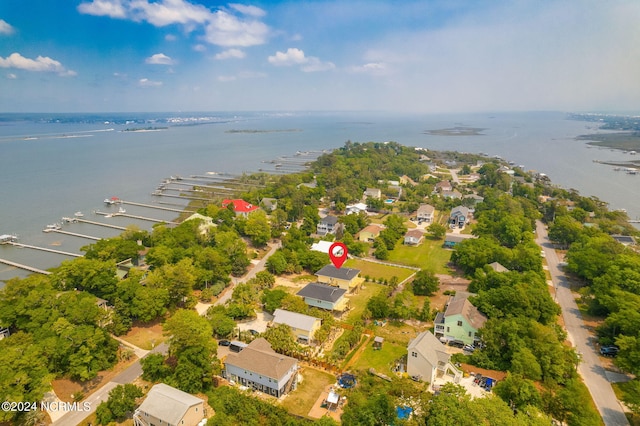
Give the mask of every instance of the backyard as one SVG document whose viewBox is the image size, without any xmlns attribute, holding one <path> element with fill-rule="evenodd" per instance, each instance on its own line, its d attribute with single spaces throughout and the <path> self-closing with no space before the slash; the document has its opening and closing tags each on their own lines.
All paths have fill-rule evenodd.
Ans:
<svg viewBox="0 0 640 426">
<path fill-rule="evenodd" d="M 400 282 L 409 277 L 414 271 L 406 268 L 381 264 L 380 263 L 370 262 L 358 259 L 348 259 L 345 263 L 345 267 L 355 268 L 360 270 L 360 277 L 364 277 L 368 276 L 372 279 L 384 279 L 388 281 L 394 276 L 396 276 Z"/>
<path fill-rule="evenodd" d="M 302 380 L 298 385 L 296 390 L 289 394 L 281 403 L 282 407 L 293 414 L 306 417 L 316 401 L 326 387 L 327 386 L 336 382 L 336 376 L 313 368 L 305 367 L 301 370 Z"/>
<path fill-rule="evenodd" d="M 415 246 L 403 245 L 403 241 L 399 241 L 393 250 L 389 251 L 389 261 L 392 262 L 430 270 L 438 274 L 449 274 L 450 270 L 446 266 L 450 260 L 451 251 L 442 248 L 443 240 L 439 239 L 434 239 L 430 236 L 426 235 L 422 244 Z"/>
</svg>

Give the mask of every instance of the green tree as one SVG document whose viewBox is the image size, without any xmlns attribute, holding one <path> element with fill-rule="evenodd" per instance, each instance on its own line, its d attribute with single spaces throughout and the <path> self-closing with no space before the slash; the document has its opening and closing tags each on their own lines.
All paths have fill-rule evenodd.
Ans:
<svg viewBox="0 0 640 426">
<path fill-rule="evenodd" d="M 427 230 L 434 238 L 438 239 L 442 239 L 446 234 L 447 229 L 444 225 L 434 222 L 427 228 Z"/>
<path fill-rule="evenodd" d="M 281 275 L 286 271 L 288 263 L 286 258 L 282 251 L 278 250 L 272 255 L 267 260 L 265 265 L 268 271 L 275 275 Z"/>
<path fill-rule="evenodd" d="M 148 355 L 140 360 L 143 372 L 142 376 L 145 381 L 156 382 L 164 381 L 171 373 L 171 368 L 165 362 L 165 357 L 161 354 L 157 353 L 153 353 Z"/>
<path fill-rule="evenodd" d="M 268 328 L 262 336 L 265 339 L 271 344 L 273 350 L 284 355 L 291 355 L 297 353 L 299 350 L 299 346 L 296 342 L 290 326 L 283 324 L 279 324 L 275 326 Z"/>
<path fill-rule="evenodd" d="M 264 310 L 270 313 L 272 313 L 277 309 L 281 307 L 283 300 L 287 294 L 284 290 L 278 289 L 273 290 L 265 289 L 261 297 L 261 301 L 264 306 Z"/>
<path fill-rule="evenodd" d="M 423 295 L 430 296 L 438 290 L 439 286 L 439 280 L 433 272 L 428 270 L 423 269 L 417 272 L 412 282 L 412 287 L 414 295 Z"/>
<path fill-rule="evenodd" d="M 268 242 L 271 236 L 271 228 L 264 211 L 258 210 L 250 215 L 247 220 L 245 229 L 245 233 L 250 239 L 253 245 L 257 247 L 262 247 Z"/>
<path fill-rule="evenodd" d="M 131 414 L 137 405 L 136 399 L 144 395 L 142 390 L 134 384 L 126 384 L 117 386 L 109 392 L 109 397 L 107 401 L 101 403 L 98 407 L 96 412 L 99 423 L 104 425 L 115 421 L 122 422 L 130 414 Z"/>
</svg>

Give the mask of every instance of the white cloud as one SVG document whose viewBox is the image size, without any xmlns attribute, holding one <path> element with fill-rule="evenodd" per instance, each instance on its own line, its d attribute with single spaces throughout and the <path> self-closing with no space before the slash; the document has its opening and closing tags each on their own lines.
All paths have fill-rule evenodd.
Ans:
<svg viewBox="0 0 640 426">
<path fill-rule="evenodd" d="M 262 17 L 266 15 L 266 12 L 262 9 L 258 7 L 249 5 L 235 4 L 229 4 L 229 7 L 245 15 L 257 17 Z"/>
<path fill-rule="evenodd" d="M 78 74 L 74 71 L 68 70 L 58 61 L 48 57 L 38 56 L 35 60 L 27 58 L 16 52 L 5 58 L 0 57 L 0 68 L 13 68 L 36 72 L 49 72 L 56 73 L 61 76 L 74 76 Z"/>
<path fill-rule="evenodd" d="M 277 51 L 275 55 L 268 57 L 268 62 L 272 64 L 278 66 L 289 66 L 299 64 L 304 64 L 309 60 L 305 56 L 304 51 L 296 48 L 288 48 L 286 52 Z"/>
<path fill-rule="evenodd" d="M 213 14 L 209 23 L 206 27 L 206 33 L 205 38 L 209 43 L 222 46 L 240 46 L 245 47 L 263 44 L 265 43 L 269 32 L 268 26 L 261 22 L 256 20 L 252 20 L 244 21 L 235 16 L 223 11 L 218 11 Z"/>
<path fill-rule="evenodd" d="M 183 0 L 161 0 L 154 2 L 147 0 L 95 0 L 79 5 L 77 10 L 81 13 L 121 19 L 127 19 L 139 22 L 147 22 L 157 27 L 163 27 L 169 25 L 182 25 L 188 33 L 200 27 L 205 30 L 204 40 L 212 44 L 222 46 L 251 46 L 265 43 L 269 32 L 269 27 L 257 19 L 265 15 L 264 11 L 258 7 L 235 4 L 230 5 L 231 9 L 213 11 L 202 5 L 193 4 Z M 234 12 L 239 13 L 242 17 L 236 16 Z"/>
<path fill-rule="evenodd" d="M 199 52 L 205 52 L 207 49 L 205 45 L 201 44 L 197 44 L 193 46 L 193 50 Z"/>
<path fill-rule="evenodd" d="M 388 67 L 386 63 L 380 62 L 371 62 L 363 65 L 350 67 L 349 71 L 356 73 L 365 73 L 375 75 L 383 75 L 387 74 Z"/>
<path fill-rule="evenodd" d="M 80 13 L 98 16 L 109 16 L 109 17 L 122 19 L 126 17 L 127 13 L 125 8 L 123 5 L 121 0 L 94 0 L 89 3 L 81 3 L 77 8 Z"/>
<path fill-rule="evenodd" d="M 160 65 L 171 65 L 176 64 L 174 60 L 168 56 L 162 53 L 157 53 L 145 59 L 145 63 L 149 64 Z"/>
<path fill-rule="evenodd" d="M 162 86 L 163 83 L 160 81 L 156 81 L 150 80 L 146 78 L 143 78 L 138 81 L 139 86 L 144 87 L 157 87 Z"/>
<path fill-rule="evenodd" d="M 246 53 L 241 50 L 237 49 L 229 49 L 214 55 L 214 59 L 220 60 L 231 59 L 241 59 L 246 57 Z"/>
<path fill-rule="evenodd" d="M 165 41 L 170 41 L 170 42 L 178 40 L 176 39 L 178 38 L 174 35 L 172 34 L 169 34 L 165 35 Z"/>
<path fill-rule="evenodd" d="M 8 23 L 2 19 L 0 19 L 0 34 L 6 35 L 10 35 L 14 33 L 15 31 L 13 27 Z"/>
<path fill-rule="evenodd" d="M 17 75 L 12 73 L 10 73 L 6 75 L 6 78 L 9 79 L 17 79 Z"/>
<path fill-rule="evenodd" d="M 231 82 L 237 80 L 237 77 L 235 76 L 218 76 L 217 79 L 218 81 L 223 82 Z"/>
<path fill-rule="evenodd" d="M 288 48 L 286 52 L 277 51 L 275 55 L 268 57 L 268 62 L 276 66 L 286 66 L 301 65 L 301 71 L 308 72 L 327 71 L 335 68 L 335 65 L 331 62 L 323 62 L 316 57 L 307 57 L 302 49 L 294 48 Z"/>
</svg>

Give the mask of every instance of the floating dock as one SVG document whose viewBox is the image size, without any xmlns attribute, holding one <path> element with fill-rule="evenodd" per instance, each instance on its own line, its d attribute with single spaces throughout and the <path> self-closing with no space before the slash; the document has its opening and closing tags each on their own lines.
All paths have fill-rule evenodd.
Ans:
<svg viewBox="0 0 640 426">
<path fill-rule="evenodd" d="M 18 247 L 25 248 L 33 249 L 43 251 L 59 254 L 74 257 L 81 257 L 84 256 L 80 254 L 67 252 L 59 250 L 36 246 L 30 245 L 14 242 L 9 242 L 8 244 Z"/>
<path fill-rule="evenodd" d="M 52 273 L 51 272 L 43 270 L 33 267 L 4 259 L 0 259 L 0 263 L 1 263 L 31 272 L 38 273 L 46 275 L 50 275 Z"/>
</svg>

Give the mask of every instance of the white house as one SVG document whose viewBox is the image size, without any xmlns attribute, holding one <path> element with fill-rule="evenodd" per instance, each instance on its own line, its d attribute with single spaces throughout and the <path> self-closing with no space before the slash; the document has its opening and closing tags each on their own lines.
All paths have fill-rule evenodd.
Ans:
<svg viewBox="0 0 640 426">
<path fill-rule="evenodd" d="M 338 217 L 332 215 L 328 215 L 323 218 L 321 218 L 317 225 L 317 234 L 322 235 L 331 234 L 335 234 L 340 225 L 338 221 Z"/>
<path fill-rule="evenodd" d="M 161 383 L 153 386 L 147 395 L 147 397 L 135 412 L 133 418 L 135 426 L 167 425 L 194 426 L 198 425 L 205 416 L 203 400 L 173 387 Z"/>
<path fill-rule="evenodd" d="M 364 192 L 364 196 L 367 197 L 378 199 L 380 199 L 382 195 L 381 190 L 377 188 L 366 188 L 366 190 Z"/>
<path fill-rule="evenodd" d="M 450 361 L 451 355 L 447 353 L 443 344 L 429 331 L 421 332 L 415 339 L 409 341 L 407 359 L 407 373 L 413 378 L 427 382 L 432 386 L 435 380 L 440 377 L 447 376 L 451 377 L 455 383 L 458 383 L 462 377 L 462 372 L 457 369 Z"/>
<path fill-rule="evenodd" d="M 417 211 L 417 219 L 418 221 L 422 221 L 428 223 L 432 223 L 434 217 L 435 209 L 434 207 L 428 204 L 421 204 Z"/>
<path fill-rule="evenodd" d="M 408 230 L 404 237 L 404 244 L 409 245 L 419 245 L 422 241 L 424 237 L 424 235 L 421 231 L 416 229 Z"/>
<path fill-rule="evenodd" d="M 296 339 L 308 345 L 312 340 L 316 331 L 320 328 L 322 322 L 320 318 L 280 309 L 275 309 L 273 316 L 272 325 L 284 324 L 288 325 L 291 329 Z"/>
</svg>

